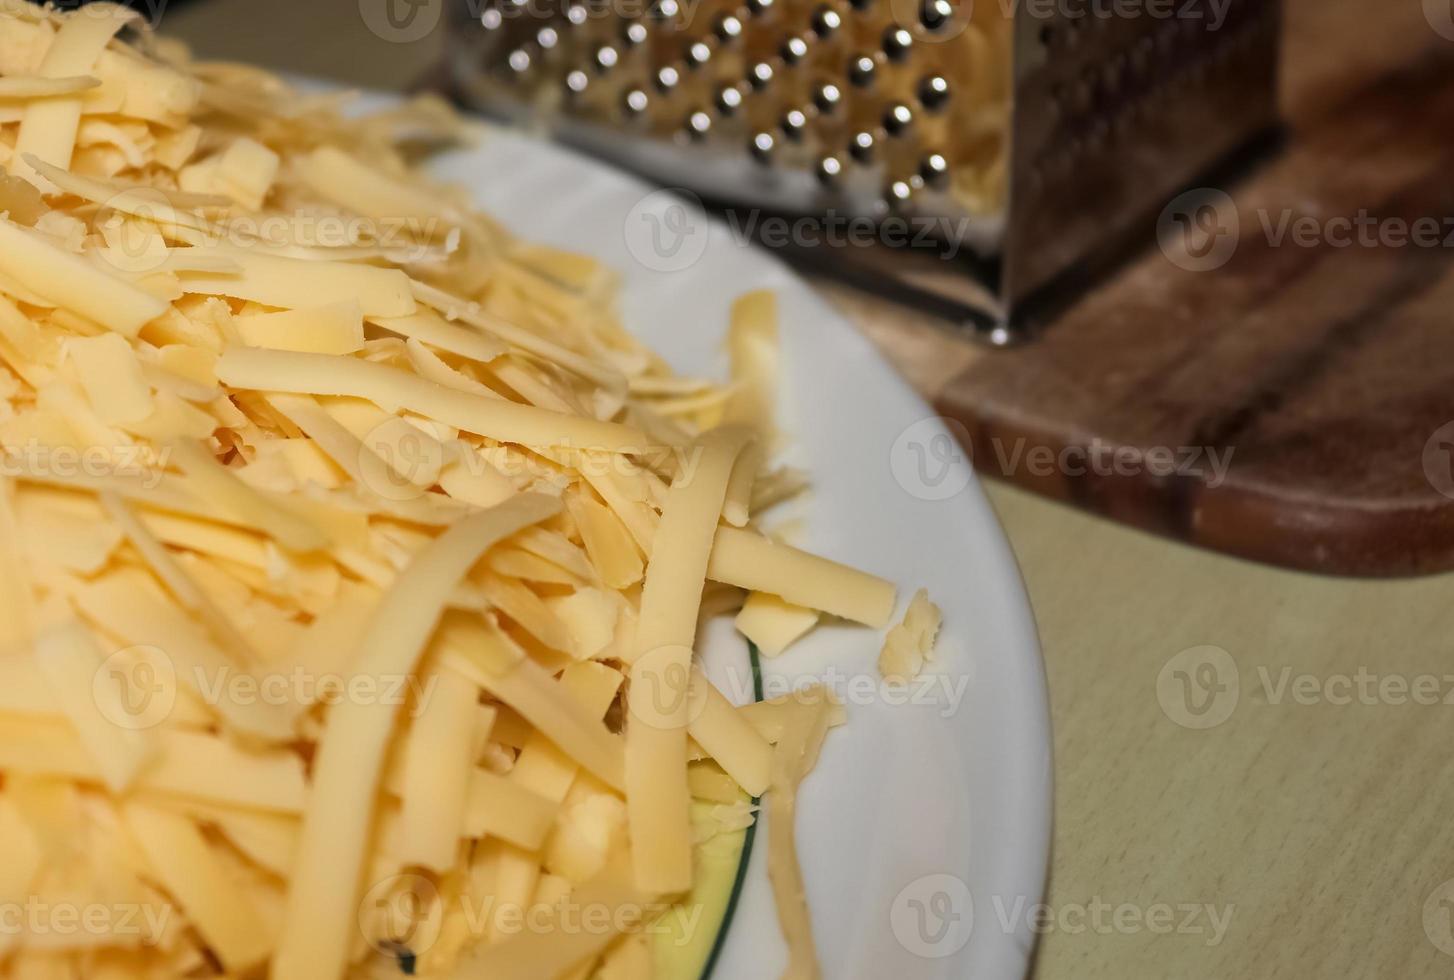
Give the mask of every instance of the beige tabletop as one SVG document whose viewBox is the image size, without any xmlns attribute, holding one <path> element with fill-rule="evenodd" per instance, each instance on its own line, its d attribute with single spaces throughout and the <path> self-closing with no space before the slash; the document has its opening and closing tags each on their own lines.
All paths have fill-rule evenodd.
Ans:
<svg viewBox="0 0 1454 980">
<path fill-rule="evenodd" d="M 989 491 L 1021 563 L 1042 636 L 1051 689 L 1056 757 L 1055 835 L 1047 907 L 1033 918 L 1042 934 L 1033 975 L 1040 980 L 1375 977 L 1403 980 L 1450 975 L 1454 968 L 1454 778 L 1445 789 L 1441 776 L 1454 718 L 1454 578 L 1372 583 L 1328 579 L 1258 567 L 1138 533 L 1002 486 Z M 196 0 L 163 13 L 162 29 L 187 39 L 200 55 L 247 60 L 377 88 L 400 88 L 421 75 L 437 55 L 439 31 L 410 44 L 385 43 L 368 31 L 359 10 L 375 0 Z M 978 354 L 884 304 L 833 290 L 833 297 L 925 391 Z M 980 922 L 993 923 L 1001 910 L 978 910 Z"/>
</svg>

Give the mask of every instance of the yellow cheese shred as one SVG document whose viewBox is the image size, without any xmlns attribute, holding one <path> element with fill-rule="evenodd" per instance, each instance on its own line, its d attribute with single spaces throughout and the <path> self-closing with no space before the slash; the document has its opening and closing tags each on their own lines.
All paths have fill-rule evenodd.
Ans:
<svg viewBox="0 0 1454 980">
<path fill-rule="evenodd" d="M 777 298 L 757 289 L 730 308 L 727 380 L 677 376 L 630 332 L 617 274 L 596 259 L 521 240 L 419 167 L 420 150 L 473 140 L 479 130 L 432 96 L 359 115 L 336 93 L 301 93 L 261 68 L 198 61 L 115 3 L 49 5 L 0 0 L 0 539 L 0 906 L 45 902 L 168 910 L 144 937 L 0 931 L 0 972 L 8 976 L 324 980 L 417 976 L 645 980 L 682 960 L 657 954 L 650 924 L 685 922 L 727 835 L 752 825 L 758 795 L 774 813 L 769 863 L 797 978 L 817 975 L 790 829 L 796 787 L 843 710 L 824 695 L 737 706 L 709 682 L 694 646 L 724 613 L 768 656 L 793 657 L 792 643 L 822 618 L 885 628 L 896 607 L 894 584 L 767 537 L 763 513 L 806 487 L 805 476 L 776 465 L 779 340 Z M 908 677 L 931 657 L 940 614 L 920 592 L 884 643 L 884 672 Z M 581 907 L 607 925 L 580 929 Z"/>
<path fill-rule="evenodd" d="M 830 723 L 830 701 L 826 692 L 820 689 L 815 693 L 799 694 L 799 703 L 813 705 L 813 710 L 797 713 L 791 716 L 773 755 L 771 789 L 768 799 L 770 827 L 768 859 L 769 876 L 777 903 L 781 928 L 788 945 L 789 961 L 782 975 L 783 980 L 816 980 L 821 977 L 796 844 L 798 788 L 805 776 L 814 768 Z"/>
<path fill-rule="evenodd" d="M 356 880 L 363 866 L 369 823 L 384 755 L 392 733 L 395 712 L 384 704 L 345 701 L 334 708 L 316 760 L 309 806 L 305 818 L 297 868 L 288 897 L 287 916 L 273 967 L 273 980 L 312 980 L 343 975 L 349 958 L 349 929 L 357 899 L 356 889 L 338 884 Z M 353 673 L 371 678 L 411 673 L 442 613 L 449 590 L 494 543 L 555 513 L 560 504 L 541 495 L 523 495 L 464 520 L 431 544 L 401 575 L 383 601 L 353 665 Z"/>
</svg>

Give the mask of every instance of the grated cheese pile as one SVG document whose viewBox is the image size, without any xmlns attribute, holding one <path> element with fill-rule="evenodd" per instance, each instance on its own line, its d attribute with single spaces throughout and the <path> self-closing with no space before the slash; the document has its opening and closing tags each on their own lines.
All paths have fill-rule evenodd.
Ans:
<svg viewBox="0 0 1454 980">
<path fill-rule="evenodd" d="M 0 909 L 23 914 L 0 922 L 0 971 L 13 976 L 339 978 L 401 974 L 529 980 L 654 975 L 646 927 L 686 907 L 712 836 L 744 829 L 765 791 L 776 814 L 771 867 L 795 978 L 818 975 L 792 838 L 794 793 L 842 711 L 824 691 L 738 708 L 705 681 L 692 656 L 701 620 L 740 607 L 739 626 L 775 656 L 826 614 L 882 629 L 896 608 L 893 585 L 763 535 L 760 514 L 801 488 L 792 472 L 770 468 L 776 335 L 772 296 L 750 293 L 731 312 L 732 385 L 676 377 L 615 318 L 612 277 L 592 260 L 519 242 L 412 167 L 422 150 L 469 134 L 444 107 L 427 101 L 358 120 L 343 117 L 337 96 L 303 96 L 252 67 L 198 63 L 137 28 L 127 9 L 100 3 L 69 14 L 0 1 L 0 605 Z M 81 928 L 62 927 L 65 908 L 93 917 Z"/>
</svg>

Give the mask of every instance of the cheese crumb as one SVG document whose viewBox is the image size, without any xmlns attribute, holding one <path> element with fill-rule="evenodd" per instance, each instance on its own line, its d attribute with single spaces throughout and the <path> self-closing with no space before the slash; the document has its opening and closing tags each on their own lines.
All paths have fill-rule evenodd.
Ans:
<svg viewBox="0 0 1454 980">
<path fill-rule="evenodd" d="M 933 660 L 935 644 L 942 621 L 941 609 L 928 600 L 927 591 L 920 588 L 911 600 L 903 621 L 888 632 L 878 661 L 881 674 L 892 683 L 907 683 L 921 672 L 926 662 Z"/>
</svg>

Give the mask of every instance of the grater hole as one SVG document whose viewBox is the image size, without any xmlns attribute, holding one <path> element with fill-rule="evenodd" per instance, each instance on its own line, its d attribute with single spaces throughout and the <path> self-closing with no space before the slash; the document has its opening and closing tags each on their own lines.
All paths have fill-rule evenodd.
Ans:
<svg viewBox="0 0 1454 980">
<path fill-rule="evenodd" d="M 921 9 L 920 16 L 920 21 L 923 27 L 931 33 L 943 30 L 952 20 L 954 16 L 954 9 L 949 0 L 926 0 Z"/>
<path fill-rule="evenodd" d="M 729 43 L 740 37 L 743 31 L 742 21 L 738 17 L 729 14 L 721 17 L 715 25 L 715 34 L 724 43 Z"/>
<path fill-rule="evenodd" d="M 843 171 L 843 164 L 839 159 L 833 156 L 826 156 L 819 161 L 817 168 L 817 175 L 820 182 L 826 186 L 836 185 Z"/>
<path fill-rule="evenodd" d="M 849 155 L 860 164 L 866 164 L 872 161 L 876 144 L 876 140 L 873 134 L 867 131 L 860 131 L 852 138 L 849 148 Z"/>
<path fill-rule="evenodd" d="M 674 66 L 664 66 L 657 71 L 655 78 L 655 84 L 658 90 L 663 93 L 669 93 L 676 87 L 680 80 L 680 74 Z"/>
<path fill-rule="evenodd" d="M 589 79 L 585 72 L 578 70 L 573 70 L 566 75 L 565 84 L 569 94 L 578 95 L 584 92 L 589 86 Z"/>
<path fill-rule="evenodd" d="M 906 180 L 899 179 L 890 181 L 885 189 L 884 200 L 891 207 L 899 207 L 909 202 L 913 195 L 913 186 Z"/>
<path fill-rule="evenodd" d="M 752 139 L 749 145 L 750 154 L 760 163 L 767 164 L 771 162 L 776 146 L 776 141 L 772 134 L 765 132 L 759 132 Z"/>
<path fill-rule="evenodd" d="M 529 51 L 523 48 L 517 48 L 508 55 L 507 63 L 511 70 L 518 74 L 522 74 L 529 70 L 533 60 Z"/>
<path fill-rule="evenodd" d="M 918 100 L 924 108 L 932 112 L 942 109 L 949 99 L 949 82 L 942 76 L 934 75 L 923 78 L 918 87 Z"/>
<path fill-rule="evenodd" d="M 925 185 L 937 188 L 943 187 L 947 182 L 949 171 L 949 165 L 947 159 L 938 152 L 927 155 L 920 166 L 919 175 Z"/>
<path fill-rule="evenodd" d="M 503 25 L 504 17 L 502 13 L 499 9 L 491 7 L 483 11 L 480 18 L 481 25 L 485 31 L 494 31 L 498 29 Z"/>
<path fill-rule="evenodd" d="M 807 41 L 800 37 L 789 37 L 782 45 L 779 54 L 786 65 L 796 65 L 807 55 L 809 48 Z"/>
<path fill-rule="evenodd" d="M 826 115 L 835 111 L 842 102 L 842 93 L 836 84 L 826 83 L 819 86 L 815 92 L 813 98 L 814 104 L 821 113 Z"/>
<path fill-rule="evenodd" d="M 571 5 L 566 10 L 566 18 L 569 23 L 575 26 L 582 26 L 589 18 L 589 11 L 583 5 Z"/>
<path fill-rule="evenodd" d="M 551 27 L 543 27 L 537 32 L 536 39 L 537 45 L 544 50 L 551 50 L 557 45 L 559 38 L 557 31 Z"/>
<path fill-rule="evenodd" d="M 852 60 L 850 64 L 848 74 L 850 82 L 858 88 L 867 88 L 871 86 L 875 79 L 877 68 L 876 62 L 871 56 L 859 55 Z"/>
<path fill-rule="evenodd" d="M 762 16 L 766 14 L 771 10 L 774 0 L 747 0 L 747 8 L 751 16 Z"/>
<path fill-rule="evenodd" d="M 785 138 L 791 142 L 798 143 L 802 142 L 808 123 L 807 115 L 801 109 L 791 109 L 783 117 L 780 124 L 780 128 Z"/>
<path fill-rule="evenodd" d="M 913 45 L 913 36 L 908 30 L 901 27 L 888 27 L 883 34 L 882 49 L 886 57 L 894 63 L 901 63 L 906 60 Z"/>
<path fill-rule="evenodd" d="M 640 89 L 632 89 L 623 96 L 623 109 L 628 116 L 637 117 L 646 111 L 650 103 L 649 97 L 645 91 Z"/>
<path fill-rule="evenodd" d="M 699 141 L 703 139 L 709 134 L 712 124 L 711 116 L 704 111 L 696 110 L 689 115 L 686 125 L 686 132 L 689 138 L 695 141 Z"/>
<path fill-rule="evenodd" d="M 630 22 L 624 26 L 621 35 L 622 43 L 629 47 L 638 47 L 647 40 L 649 33 L 645 25 L 638 22 Z"/>
<path fill-rule="evenodd" d="M 813 13 L 810 24 L 812 32 L 820 39 L 828 38 L 842 26 L 842 19 L 840 14 L 832 8 L 827 6 L 820 6 Z"/>
<path fill-rule="evenodd" d="M 691 70 L 696 70 L 706 65 L 712 57 L 712 48 L 703 41 L 697 41 L 688 46 L 685 58 L 687 67 Z"/>
<path fill-rule="evenodd" d="M 659 21 L 667 21 L 675 19 L 681 10 L 676 0 L 656 0 L 648 10 L 648 15 L 653 19 Z"/>
<path fill-rule="evenodd" d="M 735 86 L 726 86 L 719 90 L 715 101 L 718 111 L 724 116 L 733 116 L 743 103 L 743 93 Z"/>
<path fill-rule="evenodd" d="M 849 0 L 849 4 L 852 9 L 858 12 L 864 12 L 872 8 L 874 0 Z"/>
<path fill-rule="evenodd" d="M 602 45 L 595 51 L 594 61 L 598 71 L 603 74 L 607 73 L 616 66 L 619 60 L 619 55 L 615 48 L 609 45 Z"/>
<path fill-rule="evenodd" d="M 894 103 L 884 113 L 882 123 L 884 129 L 890 137 L 901 137 L 906 133 L 912 124 L 913 118 L 912 110 L 906 105 L 902 103 Z"/>
<path fill-rule="evenodd" d="M 754 89 L 759 91 L 767 87 L 771 82 L 774 76 L 774 70 L 770 63 L 763 61 L 753 65 L 749 73 L 749 82 Z"/>
</svg>

